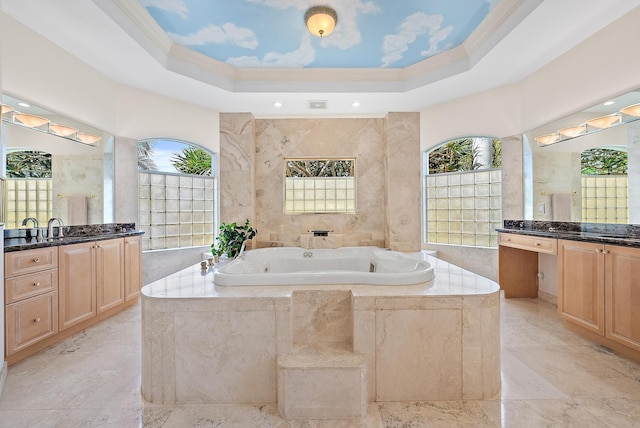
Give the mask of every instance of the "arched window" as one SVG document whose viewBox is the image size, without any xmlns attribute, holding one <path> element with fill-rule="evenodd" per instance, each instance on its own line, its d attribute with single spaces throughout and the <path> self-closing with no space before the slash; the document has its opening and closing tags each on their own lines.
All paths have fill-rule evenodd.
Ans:
<svg viewBox="0 0 640 428">
<path fill-rule="evenodd" d="M 620 150 L 612 148 L 597 147 L 581 152 L 582 193 L 582 221 L 587 222 L 628 224 L 629 220 L 628 209 L 628 188 L 627 171 L 628 159 L 626 150 Z"/>
<path fill-rule="evenodd" d="M 430 243 L 490 247 L 497 247 L 497 234 L 494 229 L 501 227 L 501 140 L 489 137 L 479 136 L 448 141 L 430 151 L 424 152 L 425 221 L 426 241 Z"/>
<path fill-rule="evenodd" d="M 145 233 L 142 238 L 143 250 L 149 250 L 211 245 L 214 238 L 216 179 L 215 174 L 215 154 L 197 146 L 186 142 L 168 139 L 146 139 L 138 142 L 139 194 L 139 226 Z"/>
</svg>

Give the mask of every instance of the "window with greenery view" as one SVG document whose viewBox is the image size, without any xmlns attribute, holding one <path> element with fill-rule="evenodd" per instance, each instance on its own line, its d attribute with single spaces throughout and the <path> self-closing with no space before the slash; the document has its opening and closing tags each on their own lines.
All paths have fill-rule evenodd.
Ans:
<svg viewBox="0 0 640 428">
<path fill-rule="evenodd" d="M 471 137 L 450 141 L 424 154 L 426 235 L 427 242 L 432 243 L 494 247 L 498 244 L 495 229 L 501 226 L 501 140 L 488 137 Z"/>
<path fill-rule="evenodd" d="M 165 139 L 150 139 L 139 141 L 138 146 L 140 229 L 146 232 L 142 237 L 144 250 L 175 248 L 210 245 L 214 238 L 214 223 L 216 180 L 215 173 L 215 155 L 201 148 L 185 142 Z"/>
<path fill-rule="evenodd" d="M 284 206 L 285 214 L 324 213 L 355 213 L 355 159 L 285 159 L 285 189 Z"/>
<path fill-rule="evenodd" d="M 582 221 L 586 222 L 627 224 L 629 220 L 628 211 L 628 178 L 627 174 L 628 162 L 627 152 L 609 148 L 596 147 L 582 152 L 581 157 L 582 191 Z"/>
</svg>

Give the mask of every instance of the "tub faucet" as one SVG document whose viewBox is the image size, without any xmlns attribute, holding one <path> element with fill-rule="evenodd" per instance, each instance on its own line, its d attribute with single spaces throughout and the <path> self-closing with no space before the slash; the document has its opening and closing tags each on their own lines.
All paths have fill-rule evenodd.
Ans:
<svg viewBox="0 0 640 428">
<path fill-rule="evenodd" d="M 64 238 L 63 229 L 64 224 L 60 218 L 52 218 L 48 220 L 47 236 L 48 240 L 53 238 L 53 223 L 57 221 L 59 225 L 58 230 L 58 238 Z"/>
<path fill-rule="evenodd" d="M 242 259 L 243 261 L 243 257 L 245 249 L 245 244 L 244 241 L 241 247 L 240 251 L 237 257 L 236 258 L 238 259 Z"/>
</svg>

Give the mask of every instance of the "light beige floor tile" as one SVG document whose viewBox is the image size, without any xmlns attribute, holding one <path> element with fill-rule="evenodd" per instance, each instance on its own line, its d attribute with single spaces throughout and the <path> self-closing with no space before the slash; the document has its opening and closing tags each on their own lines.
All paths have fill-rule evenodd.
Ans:
<svg viewBox="0 0 640 428">
<path fill-rule="evenodd" d="M 461 427 L 497 427 L 475 401 L 432 401 L 430 402 L 400 403 L 378 403 L 379 409 L 385 428 L 426 427 L 444 428 Z"/>
</svg>

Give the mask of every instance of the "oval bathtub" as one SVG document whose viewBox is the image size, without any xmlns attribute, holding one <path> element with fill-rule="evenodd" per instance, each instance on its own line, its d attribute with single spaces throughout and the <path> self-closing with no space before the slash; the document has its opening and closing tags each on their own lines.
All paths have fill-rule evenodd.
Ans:
<svg viewBox="0 0 640 428">
<path fill-rule="evenodd" d="M 381 285 L 388 286 L 421 284 L 434 279 L 434 268 L 426 261 L 413 258 L 403 253 L 385 250 L 375 247 L 347 247 L 335 249 L 304 249 L 293 247 L 283 248 L 266 248 L 247 251 L 239 258 L 228 263 L 214 273 L 214 283 L 218 286 L 248 286 L 350 284 Z"/>
</svg>

